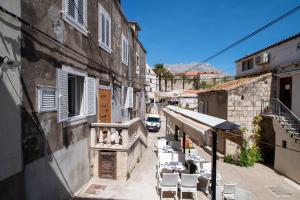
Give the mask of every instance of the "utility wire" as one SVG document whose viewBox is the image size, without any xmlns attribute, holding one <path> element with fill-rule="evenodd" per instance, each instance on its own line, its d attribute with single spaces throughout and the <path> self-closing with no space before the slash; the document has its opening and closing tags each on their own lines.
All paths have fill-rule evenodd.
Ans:
<svg viewBox="0 0 300 200">
<path fill-rule="evenodd" d="M 24 25 L 29 28 L 39 33 L 53 41 L 57 44 L 62 46 L 67 49 L 79 55 L 104 69 L 105 70 L 114 74 L 122 78 L 124 78 L 124 76 L 103 65 L 96 61 L 83 54 L 72 48 L 59 41 L 53 37 L 37 28 L 31 24 L 26 21 L 22 18 L 9 11 L 1 6 L 0 5 L 0 10 L 5 13 L 16 19 Z M 132 81 L 135 82 L 137 84 L 144 85 L 144 83 L 136 82 L 138 81 Z M 141 80 L 145 79 L 145 77 L 139 77 Z M 95 68 L 90 66 L 92 68 L 98 70 L 100 70 Z M 131 77 L 127 77 L 129 78 L 133 78 L 133 76 Z M 24 29 L 23 26 L 22 28 Z"/>
<path fill-rule="evenodd" d="M 253 37 L 259 33 L 270 27 L 275 24 L 282 20 L 291 15 L 299 10 L 300 10 L 300 5 L 298 5 L 298 6 L 282 15 L 271 21 L 265 25 L 256 30 L 244 37 L 235 42 L 221 50 L 214 54 L 208 57 L 201 62 L 201 63 L 205 63 L 217 57 L 222 54 L 238 45 L 243 42 Z M 184 71 L 186 72 L 190 71 L 196 68 L 198 66 L 194 66 Z"/>
</svg>

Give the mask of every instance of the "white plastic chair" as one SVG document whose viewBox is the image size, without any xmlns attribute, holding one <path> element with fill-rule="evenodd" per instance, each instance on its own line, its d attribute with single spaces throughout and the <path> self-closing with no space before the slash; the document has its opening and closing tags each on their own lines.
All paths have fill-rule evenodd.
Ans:
<svg viewBox="0 0 300 200">
<path fill-rule="evenodd" d="M 179 177 L 178 174 L 174 173 L 163 173 L 162 176 L 159 177 L 159 183 L 158 188 L 160 188 L 160 198 L 161 200 L 163 196 L 163 192 L 169 191 L 174 192 L 177 197 L 178 185 L 178 181 Z"/>
<path fill-rule="evenodd" d="M 195 199 L 197 200 L 197 187 L 198 179 L 198 175 L 194 174 L 182 174 L 181 177 L 179 189 L 180 189 L 180 199 L 182 199 L 182 193 L 184 192 L 188 192 L 195 193 Z"/>
<path fill-rule="evenodd" d="M 185 154 L 181 153 L 176 153 L 175 151 L 172 155 L 172 160 L 175 162 L 180 162 L 184 164 L 185 162 Z"/>
<path fill-rule="evenodd" d="M 229 200 L 233 200 L 235 199 L 236 185 L 236 184 L 229 183 L 225 183 L 224 186 L 223 194 L 224 198 L 225 199 Z"/>
<path fill-rule="evenodd" d="M 160 139 L 158 140 L 157 141 L 157 147 L 158 149 L 162 148 L 166 146 L 166 139 Z"/>
<path fill-rule="evenodd" d="M 168 153 L 160 152 L 158 156 L 159 158 L 159 163 L 162 164 L 167 162 L 171 162 L 172 160 L 172 153 Z"/>
<path fill-rule="evenodd" d="M 200 162 L 200 166 L 201 170 L 206 171 L 211 171 L 211 162 L 205 161 L 207 162 Z"/>
</svg>

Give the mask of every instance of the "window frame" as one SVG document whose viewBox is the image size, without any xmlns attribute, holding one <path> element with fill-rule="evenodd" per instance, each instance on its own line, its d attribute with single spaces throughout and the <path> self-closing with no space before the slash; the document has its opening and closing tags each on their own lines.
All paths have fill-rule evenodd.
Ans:
<svg viewBox="0 0 300 200">
<path fill-rule="evenodd" d="M 254 68 L 254 60 L 255 59 L 252 58 L 242 61 L 241 66 L 242 64 L 242 72 L 250 70 Z M 252 66 L 251 64 L 252 62 Z"/>
<path fill-rule="evenodd" d="M 38 113 L 55 112 L 56 112 L 58 107 L 57 96 L 57 91 L 56 87 L 50 86 L 46 86 L 38 85 L 36 89 L 37 93 L 37 107 Z M 55 100 L 55 107 L 51 108 L 42 108 L 42 92 L 45 91 L 51 91 L 53 92 L 54 90 Z"/>
<path fill-rule="evenodd" d="M 96 81 L 97 79 L 93 77 L 89 77 L 87 73 L 83 71 L 75 69 L 71 67 L 63 65 L 61 69 L 58 69 L 58 71 L 62 71 L 67 74 L 68 77 L 69 75 L 78 76 L 83 78 L 83 89 L 82 100 L 79 110 L 80 108 L 80 114 L 75 116 L 69 116 L 69 112 L 67 117 L 61 119 L 60 114 L 60 108 L 59 107 L 61 103 L 60 98 L 60 90 L 61 86 L 59 83 L 58 76 L 57 79 L 57 93 L 56 97 L 57 101 L 57 111 L 58 115 L 57 117 L 58 123 L 68 123 L 85 119 L 89 116 L 93 116 L 96 115 L 97 111 L 96 98 L 97 94 L 96 87 L 97 82 Z M 87 79 L 93 79 L 95 85 L 94 86 L 95 91 L 94 96 L 94 112 L 92 113 L 88 113 L 89 110 L 88 107 L 89 100 L 88 95 L 89 89 L 88 82 L 91 81 Z M 68 83 L 67 85 L 63 87 L 69 87 Z M 68 100 L 67 98 L 67 102 L 68 104 Z"/>
<path fill-rule="evenodd" d="M 122 59 L 122 63 L 126 65 L 127 66 L 128 66 L 129 60 L 129 45 L 127 37 L 122 33 L 122 49 L 121 53 L 122 53 L 121 57 Z"/>
<path fill-rule="evenodd" d="M 83 4 L 84 13 L 83 20 L 83 24 L 80 23 L 78 19 L 78 11 L 76 7 L 75 8 L 75 20 L 71 15 L 70 17 L 68 13 L 68 9 L 69 1 L 71 0 L 63 0 L 63 18 L 66 22 L 79 31 L 86 36 L 87 36 L 88 32 L 87 28 L 88 20 L 87 14 L 88 16 L 87 9 L 87 0 L 83 0 Z M 75 4 L 79 5 L 78 4 L 78 0 L 74 0 Z"/>
<path fill-rule="evenodd" d="M 111 22 L 111 18 L 109 14 L 101 4 L 99 2 L 98 7 L 98 38 L 99 46 L 106 51 L 111 54 L 112 52 L 112 48 L 111 31 L 111 26 L 112 28 Z M 102 15 L 103 15 L 105 22 L 104 28 L 105 34 L 104 32 L 105 37 L 107 37 L 107 25 L 106 23 L 108 20 L 109 24 L 108 28 L 109 28 L 108 34 L 109 38 L 108 39 L 109 45 L 106 44 L 107 39 L 108 38 L 104 38 L 105 41 L 103 43 L 102 32 L 102 23 L 103 23 L 102 19 Z"/>
</svg>

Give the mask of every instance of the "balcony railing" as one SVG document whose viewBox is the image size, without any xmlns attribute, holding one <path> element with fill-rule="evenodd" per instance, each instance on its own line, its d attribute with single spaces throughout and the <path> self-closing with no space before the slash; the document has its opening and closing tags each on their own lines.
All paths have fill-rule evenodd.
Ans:
<svg viewBox="0 0 300 200">
<path fill-rule="evenodd" d="M 267 100 L 262 100 L 262 114 L 270 115 L 274 115 L 275 119 L 281 124 L 283 128 L 285 128 L 290 135 L 297 139 L 300 139 L 300 121 L 299 117 L 295 114 L 280 101 L 279 99 L 272 98 Z"/>
<path fill-rule="evenodd" d="M 147 142 L 148 132 L 143 122 L 140 118 L 136 118 L 124 123 L 92 123 L 90 128 L 91 134 L 91 148 L 100 149 L 121 149 L 125 150 L 130 148 L 132 144 L 134 144 L 139 138 L 147 146 Z"/>
</svg>

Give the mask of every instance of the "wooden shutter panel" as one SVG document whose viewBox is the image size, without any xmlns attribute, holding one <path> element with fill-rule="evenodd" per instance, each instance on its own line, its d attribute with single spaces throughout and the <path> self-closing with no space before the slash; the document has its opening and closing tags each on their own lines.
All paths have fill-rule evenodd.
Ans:
<svg viewBox="0 0 300 200">
<path fill-rule="evenodd" d="M 86 80 L 86 111 L 86 115 L 90 116 L 91 115 L 95 115 L 96 113 L 96 82 L 94 78 L 87 77 Z"/>
<path fill-rule="evenodd" d="M 58 122 L 62 122 L 67 120 L 68 118 L 68 74 L 66 71 L 59 69 L 57 69 L 57 80 L 58 98 Z"/>
</svg>

